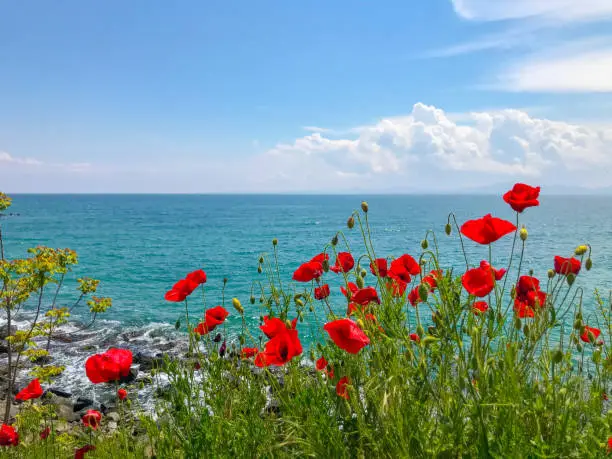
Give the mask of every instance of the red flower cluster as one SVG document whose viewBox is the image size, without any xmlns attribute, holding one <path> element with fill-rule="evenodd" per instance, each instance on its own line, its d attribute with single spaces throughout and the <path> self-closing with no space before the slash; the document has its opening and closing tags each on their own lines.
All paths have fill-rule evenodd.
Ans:
<svg viewBox="0 0 612 459">
<path fill-rule="evenodd" d="M 51 432 L 51 428 L 48 426 L 47 425 L 39 434 L 39 436 L 41 440 L 44 440 L 48 438 Z"/>
<path fill-rule="evenodd" d="M 494 242 L 517 229 L 515 225 L 508 221 L 491 216 L 491 214 L 487 214 L 483 218 L 468 221 L 463 224 L 460 230 L 463 235 L 477 243 L 487 245 Z"/>
<path fill-rule="evenodd" d="M 411 276 L 415 276 L 421 273 L 421 270 L 419 265 L 413 257 L 407 254 L 405 254 L 391 262 L 390 268 L 388 271 L 388 276 L 398 282 L 408 284 L 411 280 Z"/>
<path fill-rule="evenodd" d="M 15 399 L 23 401 L 31 399 L 36 399 L 43 395 L 43 390 L 38 379 L 34 379 L 23 389 L 16 395 Z"/>
<path fill-rule="evenodd" d="M 359 290 L 358 286 L 354 283 L 350 282 L 349 281 L 346 289 L 344 286 L 340 286 L 341 293 L 350 300 L 351 299 L 353 294 L 357 292 Z"/>
<path fill-rule="evenodd" d="M 437 284 L 442 275 L 443 274 L 441 270 L 432 270 L 428 275 L 424 276 L 420 284 L 415 287 L 409 292 L 408 296 L 408 300 L 412 306 L 416 307 L 422 300 L 419 291 L 420 285 L 425 284 L 429 292 L 434 292 L 435 288 L 437 288 Z"/>
<path fill-rule="evenodd" d="M 334 375 L 334 372 L 333 367 L 330 366 L 325 358 L 322 355 L 315 363 L 315 367 L 317 371 L 321 371 L 325 373 L 328 377 L 328 378 L 333 379 Z"/>
<path fill-rule="evenodd" d="M 574 257 L 568 258 L 558 256 L 554 256 L 554 270 L 557 274 L 566 275 L 570 273 L 576 275 L 580 272 L 581 266 L 581 262 Z"/>
<path fill-rule="evenodd" d="M 517 212 L 522 213 L 526 208 L 540 205 L 538 199 L 540 191 L 540 187 L 534 187 L 521 183 L 516 183 L 511 190 L 504 194 L 503 199 L 507 203 Z"/>
<path fill-rule="evenodd" d="M 165 300 L 173 302 L 182 302 L 200 285 L 205 283 L 207 279 L 206 273 L 201 269 L 190 273 L 183 279 L 178 281 L 165 295 Z"/>
<path fill-rule="evenodd" d="M 205 335 L 210 332 L 214 330 L 217 326 L 222 324 L 229 315 L 229 313 L 226 309 L 221 306 L 216 306 L 205 311 L 205 321 L 200 323 L 194 328 L 194 332 L 200 335 Z"/>
<path fill-rule="evenodd" d="M 482 264 L 477 268 L 468 269 L 462 276 L 462 284 L 465 289 L 470 295 L 478 297 L 485 297 L 494 289 L 495 283 L 495 272 L 487 262 L 484 268 Z"/>
<path fill-rule="evenodd" d="M 339 252 L 334 265 L 330 267 L 330 270 L 336 273 L 347 273 L 353 268 L 355 263 L 352 255 L 348 252 Z"/>
<path fill-rule="evenodd" d="M 18 446 L 19 442 L 19 435 L 14 427 L 3 423 L 0 427 L 0 446 Z"/>
<path fill-rule="evenodd" d="M 546 300 L 546 293 L 540 290 L 540 283 L 537 278 L 530 276 L 521 276 L 517 285 L 516 286 L 516 296 L 514 302 L 514 308 L 519 318 L 534 317 L 536 306 L 542 308 L 545 306 Z"/>
<path fill-rule="evenodd" d="M 328 284 L 323 285 L 314 289 L 314 293 L 315 299 L 320 300 L 322 300 L 326 298 L 330 295 L 330 288 Z"/>
<path fill-rule="evenodd" d="M 82 422 L 86 427 L 90 427 L 95 430 L 99 427 L 101 420 L 102 416 L 100 412 L 95 410 L 88 410 L 82 418 Z"/>
<path fill-rule="evenodd" d="M 128 395 L 127 391 L 124 389 L 122 388 L 117 391 L 117 396 L 120 400 L 124 400 L 127 399 Z"/>
<path fill-rule="evenodd" d="M 352 354 L 356 354 L 364 347 L 370 343 L 370 340 L 360 327 L 356 323 L 349 319 L 345 318 L 326 323 L 323 328 L 327 332 L 334 343 L 340 348 Z"/>
<path fill-rule="evenodd" d="M 95 384 L 119 380 L 124 377 L 128 376 L 133 359 L 132 352 L 128 350 L 112 348 L 102 354 L 96 354 L 88 358 L 85 364 L 86 373 L 91 382 Z"/>
<path fill-rule="evenodd" d="M 260 328 L 270 340 L 266 344 L 263 351 L 258 353 L 255 358 L 255 365 L 259 367 L 266 367 L 272 365 L 281 366 L 289 362 L 292 358 L 301 354 L 303 350 L 296 329 L 297 319 L 293 320 L 290 327 L 279 318 L 269 318 L 267 315 L 264 319 L 264 323 Z"/>
<path fill-rule="evenodd" d="M 378 258 L 370 263 L 370 270 L 373 275 L 378 276 L 383 278 L 388 276 L 388 263 L 386 258 Z"/>
</svg>

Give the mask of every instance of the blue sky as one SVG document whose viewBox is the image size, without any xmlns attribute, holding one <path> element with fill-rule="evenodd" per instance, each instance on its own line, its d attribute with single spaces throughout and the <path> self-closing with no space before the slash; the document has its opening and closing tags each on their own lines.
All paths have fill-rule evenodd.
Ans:
<svg viewBox="0 0 612 459">
<path fill-rule="evenodd" d="M 0 188 L 12 192 L 396 192 L 468 190 L 475 186 L 493 186 L 519 180 L 558 186 L 569 181 L 576 186 L 606 187 L 612 185 L 612 4 L 607 0 L 432 0 L 360 2 L 338 0 L 280 1 L 209 1 L 153 2 L 144 0 L 91 2 L 40 1 L 1 3 L 0 10 Z"/>
</svg>

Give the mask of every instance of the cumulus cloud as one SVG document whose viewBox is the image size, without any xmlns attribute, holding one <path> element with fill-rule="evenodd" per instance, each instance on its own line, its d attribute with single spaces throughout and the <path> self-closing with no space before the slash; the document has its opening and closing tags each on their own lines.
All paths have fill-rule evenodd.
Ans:
<svg viewBox="0 0 612 459">
<path fill-rule="evenodd" d="M 360 127 L 353 136 L 336 137 L 318 132 L 301 137 L 288 144 L 279 144 L 266 155 L 275 162 L 277 178 L 282 180 L 283 168 L 289 168 L 291 177 L 310 178 L 315 185 L 333 179 L 341 187 L 365 182 L 374 187 L 393 186 L 401 190 L 416 188 L 454 187 L 459 188 L 479 183 L 485 184 L 522 179 L 559 182 L 571 178 L 572 183 L 588 184 L 598 180 L 600 184 L 612 185 L 608 174 L 612 169 L 612 127 L 596 128 L 532 117 L 524 111 L 516 110 L 470 113 L 462 117 L 452 119 L 441 109 L 417 102 L 408 116 L 383 119 L 373 125 Z"/>
</svg>

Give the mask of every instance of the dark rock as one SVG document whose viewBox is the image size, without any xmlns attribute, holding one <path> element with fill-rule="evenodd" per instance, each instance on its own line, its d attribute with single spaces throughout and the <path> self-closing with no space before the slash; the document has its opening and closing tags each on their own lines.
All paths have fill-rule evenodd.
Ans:
<svg viewBox="0 0 612 459">
<path fill-rule="evenodd" d="M 73 395 L 72 394 L 62 390 L 54 388 L 49 388 L 48 391 L 49 392 L 63 398 L 69 398 Z"/>
<path fill-rule="evenodd" d="M 9 336 L 13 335 L 17 330 L 17 327 L 11 325 L 10 330 L 10 332 L 8 328 L 8 324 L 4 324 L 6 325 L 0 326 L 0 340 L 4 340 Z"/>
<path fill-rule="evenodd" d="M 160 351 L 165 352 L 166 352 L 173 349 L 176 345 L 175 343 L 169 342 L 168 343 L 160 344 L 157 347 Z"/>
<path fill-rule="evenodd" d="M 280 415 L 281 410 L 280 409 L 280 404 L 278 400 L 272 399 L 274 400 L 270 400 L 270 401 L 265 408 L 265 413 L 269 415 L 273 414 L 276 415 Z"/>
<path fill-rule="evenodd" d="M 82 397 L 78 397 L 73 406 L 73 411 L 75 412 L 80 411 L 86 408 L 93 406 L 93 400 Z"/>
<path fill-rule="evenodd" d="M 140 365 L 140 370 L 145 371 L 149 371 L 155 367 L 159 367 L 163 360 L 163 354 L 159 353 L 157 354 L 138 352 L 134 356 L 134 363 Z"/>
<path fill-rule="evenodd" d="M 134 381 L 138 375 L 139 369 L 137 365 L 130 368 L 130 371 L 127 376 L 123 377 L 119 380 L 119 382 L 124 383 L 130 383 Z"/>
<path fill-rule="evenodd" d="M 73 337 L 68 334 L 55 334 L 57 335 L 52 335 L 52 339 L 59 342 L 66 343 L 71 343 L 74 341 Z"/>
</svg>

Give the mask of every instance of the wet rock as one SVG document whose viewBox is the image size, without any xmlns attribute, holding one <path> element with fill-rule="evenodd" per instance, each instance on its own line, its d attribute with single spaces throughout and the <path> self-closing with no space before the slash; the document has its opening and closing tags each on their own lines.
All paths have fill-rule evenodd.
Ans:
<svg viewBox="0 0 612 459">
<path fill-rule="evenodd" d="M 86 398 L 82 397 L 78 397 L 76 401 L 74 402 L 73 411 L 76 412 L 83 410 L 83 409 L 92 407 L 94 403 L 93 400 Z"/>
<path fill-rule="evenodd" d="M 64 420 L 68 422 L 72 422 L 80 420 L 81 415 L 78 411 L 74 411 L 72 406 L 65 404 L 58 404 L 57 407 L 57 414 L 59 418 Z"/>
<path fill-rule="evenodd" d="M 49 388 L 48 391 L 49 392 L 62 398 L 69 398 L 73 395 L 71 393 L 64 391 L 60 389 L 54 388 Z"/>
<path fill-rule="evenodd" d="M 8 324 L 4 325 L 0 326 L 0 340 L 4 340 L 9 336 L 13 335 L 17 330 L 17 327 L 11 325 L 9 332 Z"/>
<path fill-rule="evenodd" d="M 110 420 L 115 422 L 119 422 L 120 418 L 120 414 L 114 411 L 113 411 L 108 413 L 107 412 L 106 417 Z"/>
<path fill-rule="evenodd" d="M 134 363 L 140 365 L 140 370 L 145 371 L 149 371 L 154 368 L 160 366 L 163 360 L 163 354 L 159 353 L 155 354 L 143 352 L 137 352 L 134 356 Z"/>
<path fill-rule="evenodd" d="M 130 371 L 127 376 L 120 379 L 119 382 L 122 383 L 130 383 L 134 381 L 138 375 L 139 371 L 139 366 L 137 365 L 132 365 L 130 369 Z"/>
<path fill-rule="evenodd" d="M 67 343 L 72 343 L 74 340 L 72 336 L 67 334 L 54 334 L 52 337 L 53 340 L 58 342 Z"/>
<path fill-rule="evenodd" d="M 112 421 L 111 421 L 107 423 L 107 429 L 110 431 L 115 431 L 117 429 L 118 425 L 116 422 Z"/>
<path fill-rule="evenodd" d="M 160 351 L 165 352 L 172 350 L 174 347 L 175 349 L 176 344 L 171 342 L 166 343 L 160 344 L 157 347 Z"/>
</svg>

